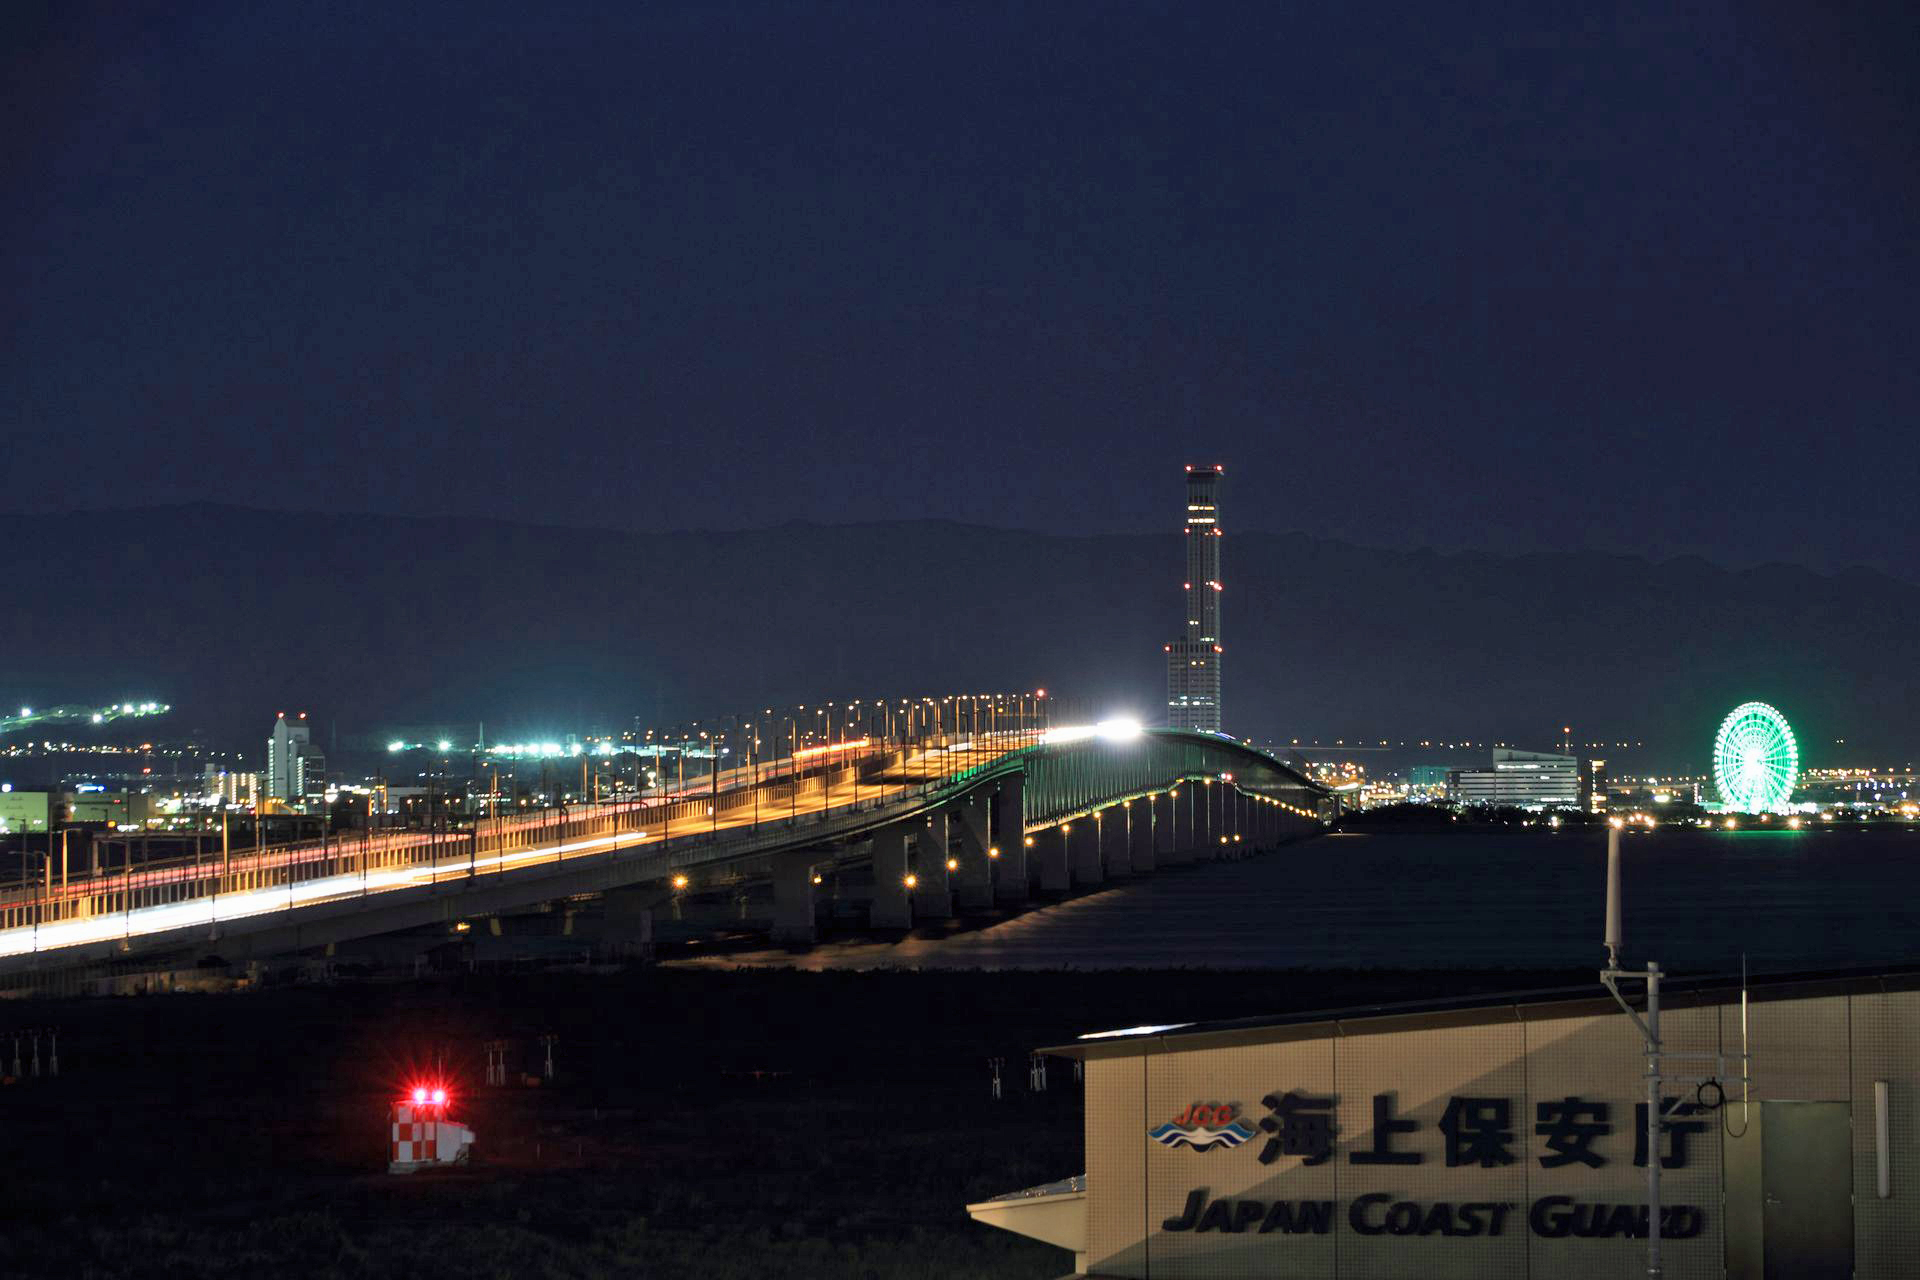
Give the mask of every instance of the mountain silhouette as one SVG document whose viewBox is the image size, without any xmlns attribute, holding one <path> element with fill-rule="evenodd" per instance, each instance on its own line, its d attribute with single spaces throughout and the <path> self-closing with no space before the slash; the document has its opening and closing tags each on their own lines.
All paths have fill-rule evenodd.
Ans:
<svg viewBox="0 0 1920 1280">
<path fill-rule="evenodd" d="M 174 703 L 177 724 L 250 748 L 278 710 L 306 709 L 347 737 L 391 724 L 486 721 L 490 736 L 652 724 L 802 702 L 1044 687 L 1151 720 L 1165 697 L 1162 647 L 1180 628 L 1180 535 L 1066 537 L 944 522 L 796 525 L 728 532 L 597 531 L 490 520 L 279 512 L 216 504 L 193 505 L 0 519 L 13 558 L 15 593 L 0 602 L 0 697 L 104 703 L 135 696 Z M 1731 571 L 1692 557 L 1656 562 L 1625 555 L 1398 552 L 1288 534 L 1229 534 L 1224 555 L 1227 727 L 1255 739 L 1469 737 L 1551 744 L 1563 723 L 1600 739 L 1637 738 L 1699 767 L 1720 715 L 1748 697 L 1776 702 L 1800 730 L 1807 760 L 1903 761 L 1920 698 L 1904 675 L 1920 658 L 1920 588 L 1865 569 L 1828 574 L 1788 565 Z M 645 521 L 643 493 L 629 518 Z"/>
</svg>

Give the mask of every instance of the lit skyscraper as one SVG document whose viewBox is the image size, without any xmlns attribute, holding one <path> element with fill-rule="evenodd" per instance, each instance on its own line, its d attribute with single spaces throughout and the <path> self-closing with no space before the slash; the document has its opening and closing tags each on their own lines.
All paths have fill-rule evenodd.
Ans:
<svg viewBox="0 0 1920 1280">
<path fill-rule="evenodd" d="M 307 714 L 302 711 L 294 721 L 281 712 L 276 719 L 273 733 L 268 741 L 265 786 L 267 796 L 297 806 L 306 796 L 324 791 L 325 773 L 324 757 L 311 743 Z"/>
<path fill-rule="evenodd" d="M 1223 650 L 1220 627 L 1220 540 L 1222 533 L 1218 517 L 1217 489 L 1223 467 L 1186 466 L 1186 621 L 1184 638 L 1166 646 L 1168 661 L 1168 726 L 1216 732 L 1221 730 L 1221 673 Z"/>
</svg>

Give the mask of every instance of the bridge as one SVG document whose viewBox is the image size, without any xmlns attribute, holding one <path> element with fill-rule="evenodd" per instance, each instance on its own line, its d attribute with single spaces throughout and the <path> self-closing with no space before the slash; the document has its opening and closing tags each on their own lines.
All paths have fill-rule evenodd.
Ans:
<svg viewBox="0 0 1920 1280">
<path fill-rule="evenodd" d="M 188 967 L 213 957 L 230 964 L 386 934 L 500 916 L 561 900 L 598 897 L 610 924 L 643 949 L 651 945 L 655 913 L 702 892 L 771 885 L 775 939 L 805 945 L 818 936 L 816 891 L 829 875 L 870 879 L 866 924 L 882 931 L 970 913 L 1008 909 L 1172 865 L 1268 850 L 1312 832 L 1333 815 L 1336 798 L 1268 753 L 1217 735 L 1108 723 L 833 741 L 711 777 L 709 789 L 484 815 L 458 831 L 353 831 L 298 843 L 89 869 L 77 874 L 50 853 L 38 880 L 0 895 L 0 975 L 19 977 L 118 963 Z"/>
</svg>

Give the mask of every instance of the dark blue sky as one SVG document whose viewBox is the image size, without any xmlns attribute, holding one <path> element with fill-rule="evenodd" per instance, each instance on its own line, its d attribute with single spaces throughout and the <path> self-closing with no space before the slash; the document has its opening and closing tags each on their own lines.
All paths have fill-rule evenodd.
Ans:
<svg viewBox="0 0 1920 1280">
<path fill-rule="evenodd" d="M 1840 17 L 1753 6 L 1133 4 L 410 4 L 22 4 L 6 20 L 1 400 L 14 510 L 219 498 L 292 508 L 477 513 L 534 521 L 708 527 L 926 516 L 1061 529 L 1138 530 L 1170 524 L 1180 462 L 1225 459 L 1233 524 L 1404 546 L 1700 552 L 1723 562 L 1866 562 L 1914 576 L 1914 425 L 1920 417 L 1920 27 L 1902 5 Z"/>
</svg>

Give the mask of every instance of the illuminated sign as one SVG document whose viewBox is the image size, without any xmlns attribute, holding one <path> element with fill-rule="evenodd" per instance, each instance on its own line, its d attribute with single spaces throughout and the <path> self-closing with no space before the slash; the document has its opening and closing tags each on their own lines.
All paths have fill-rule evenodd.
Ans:
<svg viewBox="0 0 1920 1280">
<path fill-rule="evenodd" d="M 1531 1201 L 1458 1200 L 1418 1201 L 1379 1191 L 1342 1201 L 1213 1196 L 1206 1186 L 1190 1189 L 1181 1212 L 1161 1223 L 1163 1232 L 1327 1234 L 1342 1220 L 1358 1235 L 1497 1236 L 1523 1218 L 1529 1231 L 1544 1238 L 1646 1238 L 1648 1223 L 1646 1205 L 1577 1200 L 1570 1195 L 1547 1195 Z M 1491 1170 L 1530 1160 L 1543 1169 L 1601 1169 L 1620 1155 L 1610 1148 L 1626 1136 L 1617 1132 L 1612 1103 L 1575 1096 L 1541 1100 L 1533 1106 L 1532 1145 L 1522 1138 L 1511 1098 L 1451 1095 L 1437 1124 L 1438 1143 L 1424 1136 L 1422 1122 L 1400 1113 L 1394 1092 L 1373 1095 L 1367 1137 L 1344 1154 L 1348 1166 L 1411 1166 L 1438 1156 L 1444 1167 Z M 1262 1166 L 1293 1156 L 1304 1168 L 1329 1163 L 1336 1155 L 1338 1097 L 1287 1090 L 1262 1097 L 1265 1113 L 1252 1128 L 1239 1117 L 1237 1104 L 1198 1103 L 1148 1132 L 1150 1140 L 1170 1148 L 1238 1147 L 1263 1134 L 1256 1158 Z M 1702 1105 L 1667 1099 L 1659 1158 L 1662 1169 L 1687 1168 L 1689 1137 L 1707 1131 Z M 1704 1227 L 1706 1215 L 1696 1205 L 1663 1205 L 1660 1234 L 1673 1240 L 1697 1237 Z M 1646 1103 L 1635 1104 L 1633 1165 L 1644 1168 L 1649 1159 Z"/>
</svg>

